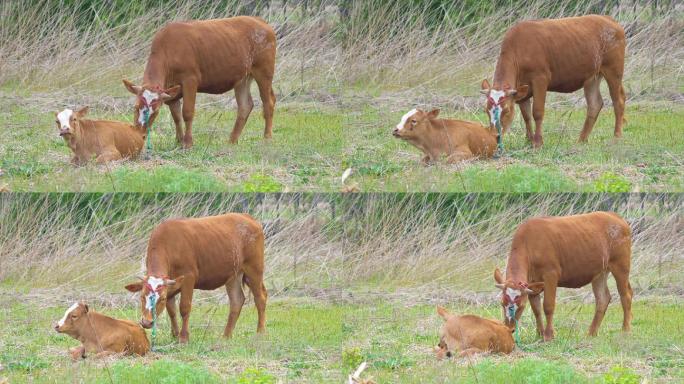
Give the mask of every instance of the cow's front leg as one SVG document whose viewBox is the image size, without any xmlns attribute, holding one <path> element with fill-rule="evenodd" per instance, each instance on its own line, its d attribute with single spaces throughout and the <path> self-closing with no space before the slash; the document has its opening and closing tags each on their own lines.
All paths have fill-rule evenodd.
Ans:
<svg viewBox="0 0 684 384">
<path fill-rule="evenodd" d="M 194 280 L 188 281 L 190 279 L 186 278 L 183 286 L 181 290 L 181 295 L 179 307 L 182 320 L 182 324 L 179 339 L 180 343 L 187 343 L 189 340 L 189 320 L 191 309 L 194 284 Z"/>
<path fill-rule="evenodd" d="M 167 103 L 173 119 L 175 127 L 176 133 L 176 140 L 178 144 L 182 144 L 184 139 L 182 123 L 182 109 L 181 99 L 178 99 Z"/>
<path fill-rule="evenodd" d="M 167 297 L 166 308 L 171 324 L 172 337 L 178 338 L 179 334 L 179 330 L 178 326 L 177 317 L 176 296 Z"/>
<path fill-rule="evenodd" d="M 182 145 L 184 149 L 188 149 L 192 147 L 193 143 L 192 130 L 192 126 L 194 117 L 197 88 L 198 86 L 197 81 L 193 79 L 188 79 L 183 82 L 182 86 L 183 92 L 182 113 L 185 126 L 185 133 Z"/>
<path fill-rule="evenodd" d="M 535 121 L 535 134 L 533 140 L 533 144 L 534 148 L 540 148 L 543 144 L 543 137 L 542 137 L 544 113 L 545 109 L 545 101 L 547 89 L 547 82 L 544 80 L 535 80 L 532 85 L 533 91 L 533 117 Z"/>
<path fill-rule="evenodd" d="M 537 332 L 540 337 L 544 337 L 544 330 L 541 312 L 542 305 L 541 304 L 541 295 L 529 295 L 530 306 L 535 317 L 536 325 Z"/>
<path fill-rule="evenodd" d="M 555 309 L 555 304 L 557 283 L 557 279 L 555 276 L 550 278 L 544 277 L 544 299 L 543 306 L 547 324 L 544 333 L 544 341 L 549 341 L 553 340 L 554 336 L 553 321 L 553 317 Z"/>
</svg>

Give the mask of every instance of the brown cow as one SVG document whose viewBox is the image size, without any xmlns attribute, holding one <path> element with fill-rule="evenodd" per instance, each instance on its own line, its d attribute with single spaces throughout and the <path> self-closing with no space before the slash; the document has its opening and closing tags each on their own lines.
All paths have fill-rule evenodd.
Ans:
<svg viewBox="0 0 684 384">
<path fill-rule="evenodd" d="M 143 85 L 134 85 L 126 80 L 122 80 L 127 89 L 138 97 L 134 114 L 135 124 L 141 127 L 151 126 L 159 111 L 162 102 L 169 106 L 176 128 L 176 139 L 185 149 L 193 145 L 192 128 L 197 93 L 222 94 L 234 88 L 238 109 L 237 117 L 230 139 L 230 143 L 236 143 L 253 107 L 253 102 L 250 91 L 252 80 L 256 80 L 262 101 L 265 124 L 264 138 L 270 138 L 272 134 L 272 122 L 276 96 L 271 88 L 275 69 L 276 39 L 274 30 L 263 20 L 255 17 L 240 16 L 232 18 L 171 23 L 162 28 L 154 37 L 143 78 Z M 185 135 L 182 129 L 181 118 L 185 123 Z"/>
<path fill-rule="evenodd" d="M 440 332 L 440 341 L 435 351 L 438 359 L 446 357 L 451 357 L 454 352 L 458 351 L 460 358 L 476 354 L 490 352 L 507 354 L 512 352 L 515 346 L 511 330 L 505 325 L 499 321 L 486 319 L 473 315 L 466 315 L 460 316 L 449 314 L 445 308 L 438 306 L 437 312 L 445 321 Z"/>
<path fill-rule="evenodd" d="M 129 124 L 115 121 L 93 120 L 82 119 L 88 113 L 88 106 L 74 112 L 70 109 L 66 109 L 59 113 L 55 113 L 57 126 L 60 135 L 74 154 L 71 162 L 76 165 L 83 165 L 95 157 L 97 162 L 101 164 L 110 161 L 128 158 L 137 157 L 141 151 L 146 137 L 146 133 Z"/>
<path fill-rule="evenodd" d="M 59 333 L 64 333 L 80 341 L 83 345 L 69 349 L 71 356 L 74 360 L 86 357 L 86 353 L 96 353 L 97 358 L 116 353 L 133 354 L 142 356 L 149 352 L 150 346 L 144 329 L 132 321 L 115 319 L 93 311 L 85 303 L 75 303 L 67 310 L 62 318 L 53 327 Z"/>
<path fill-rule="evenodd" d="M 563 217 L 542 217 L 529 219 L 518 227 L 514 235 L 504 280 L 499 270 L 495 270 L 496 287 L 502 290 L 502 303 L 506 325 L 513 329 L 521 317 L 528 297 L 536 320 L 537 332 L 547 341 L 554 338 L 553 319 L 557 287 L 579 288 L 591 283 L 596 301 L 595 315 L 589 330 L 589 335 L 596 335 L 611 298 L 606 282 L 610 272 L 615 278 L 623 309 L 623 331 L 630 331 L 632 291 L 629 279 L 631 259 L 631 232 L 629 224 L 617 214 L 610 212 L 595 212 L 587 214 Z M 541 301 L 540 294 L 543 290 L 544 296 L 543 309 L 548 323 L 544 331 L 541 316 Z"/>
<path fill-rule="evenodd" d="M 436 109 L 428 113 L 417 109 L 413 109 L 404 115 L 392 133 L 396 137 L 407 141 L 425 153 L 425 157 L 421 160 L 426 163 L 438 160 L 442 156 L 446 156 L 449 163 L 453 163 L 474 158 L 491 158 L 496 150 L 497 146 L 497 133 L 477 123 L 458 120 L 437 119 L 440 111 Z"/>
<path fill-rule="evenodd" d="M 156 311 L 159 316 L 166 307 L 171 323 L 173 336 L 178 337 L 179 333 L 176 318 L 175 296 L 180 293 L 180 313 L 183 321 L 179 339 L 183 344 L 189 340 L 188 325 L 194 289 L 213 290 L 225 285 L 230 302 L 230 312 L 224 334 L 225 338 L 231 336 L 245 300 L 242 284 L 247 284 L 253 294 L 258 314 L 257 333 L 265 332 L 265 312 L 267 292 L 263 284 L 264 260 L 264 234 L 261 224 L 248 215 L 231 213 L 223 215 L 193 219 L 167 220 L 156 227 L 152 233 L 148 245 L 146 262 L 147 274 L 140 282 L 128 285 L 126 289 L 132 292 L 142 291 L 140 296 L 142 312 L 141 325 L 149 329 L 152 325 L 152 301 L 156 300 Z"/>
<path fill-rule="evenodd" d="M 508 131 L 514 116 L 514 102 L 518 104 L 525 123 L 528 140 L 536 147 L 543 145 L 542 126 L 547 91 L 566 93 L 571 93 L 583 88 L 587 102 L 587 115 L 579 140 L 586 142 L 603 104 L 600 89 L 601 78 L 606 78 L 615 112 L 615 137 L 621 137 L 624 118 L 625 95 L 622 83 L 626 46 L 624 29 L 613 19 L 607 16 L 590 15 L 586 16 L 549 20 L 523 21 L 510 28 L 504 37 L 491 86 L 487 80 L 482 81 L 482 91 L 487 97 L 486 111 L 489 115 L 492 128 L 501 123 L 504 132 Z M 532 134 L 531 117 L 535 120 L 536 132 Z"/>
</svg>

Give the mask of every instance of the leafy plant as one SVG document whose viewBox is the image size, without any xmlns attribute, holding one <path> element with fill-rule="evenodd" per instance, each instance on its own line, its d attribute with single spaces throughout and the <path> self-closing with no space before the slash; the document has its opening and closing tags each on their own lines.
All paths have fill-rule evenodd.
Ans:
<svg viewBox="0 0 684 384">
<path fill-rule="evenodd" d="M 269 384 L 276 383 L 276 378 L 272 375 L 268 374 L 267 372 L 262 370 L 258 368 L 247 368 L 236 379 L 235 383 L 240 384 Z"/>
<path fill-rule="evenodd" d="M 342 360 L 343 366 L 349 369 L 356 369 L 364 360 L 364 358 L 359 347 L 350 348 L 346 349 L 342 352 Z"/>
<path fill-rule="evenodd" d="M 632 189 L 632 185 L 628 180 L 621 176 L 609 172 L 604 174 L 594 182 L 594 188 L 597 192 L 620 193 L 630 192 Z"/>
<path fill-rule="evenodd" d="M 281 184 L 271 177 L 267 175 L 260 173 L 256 173 L 251 175 L 248 181 L 243 184 L 243 188 L 244 192 L 248 192 L 253 193 L 258 192 L 262 193 L 273 192 L 281 192 L 283 188 L 282 184 Z"/>
<path fill-rule="evenodd" d="M 615 366 L 608 372 L 603 376 L 603 383 L 608 384 L 638 384 L 641 382 L 641 378 L 638 374 L 634 373 L 631 369 L 619 366 Z"/>
</svg>

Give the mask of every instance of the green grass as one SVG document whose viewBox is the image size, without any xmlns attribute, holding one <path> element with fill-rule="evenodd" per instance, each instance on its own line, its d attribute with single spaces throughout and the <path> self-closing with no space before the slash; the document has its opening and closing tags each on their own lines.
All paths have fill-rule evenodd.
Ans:
<svg viewBox="0 0 684 384">
<path fill-rule="evenodd" d="M 573 191 L 596 192 L 675 192 L 684 190 L 684 164 L 680 156 L 684 151 L 684 140 L 680 124 L 684 119 L 684 108 L 640 105 L 628 107 L 624 138 L 617 140 L 612 137 L 613 111 L 605 107 L 587 144 L 576 143 L 585 113 L 584 109 L 548 108 L 545 123 L 545 146 L 540 150 L 532 150 L 527 142 L 518 116 L 513 129 L 504 139 L 506 154 L 502 159 L 467 162 L 454 165 L 439 163 L 426 167 L 419 162 L 422 155 L 417 149 L 391 136 L 390 132 L 405 110 L 387 111 L 385 107 L 318 107 L 287 102 L 278 106 L 273 140 L 262 140 L 263 120 L 257 107 L 253 112 L 238 145 L 228 145 L 228 139 L 235 117 L 233 108 L 203 107 L 198 110 L 194 128 L 195 147 L 188 151 L 178 150 L 168 110 L 164 110 L 155 126 L 153 158 L 73 168 L 69 163 L 71 153 L 56 132 L 52 114 L 14 103 L 9 108 L 10 124 L 0 145 L 0 185 L 15 191 L 94 191 L 167 192 L 222 191 L 238 192 L 339 191 L 342 187 L 338 177 L 350 166 L 355 171 L 347 183 L 359 186 L 360 191 L 521 192 Z M 483 121 L 484 113 L 444 110 L 442 116 Z M 91 108 L 92 117 L 130 121 L 130 114 L 108 114 Z"/>
<path fill-rule="evenodd" d="M 83 382 L 110 383 L 109 374 L 115 383 L 227 382 L 231 383 L 318 382 L 342 382 L 361 360 L 370 364 L 363 377 L 373 377 L 376 382 L 427 383 L 475 382 L 500 383 L 630 383 L 629 378 L 643 378 L 653 382 L 684 381 L 684 360 L 682 356 L 684 312 L 681 305 L 655 299 L 638 299 L 634 308 L 633 332 L 627 336 L 620 331 L 622 313 L 618 303 L 610 306 L 598 337 L 589 339 L 585 334 L 593 313 L 593 305 L 565 300 L 558 305 L 556 319 L 557 339 L 549 343 L 541 343 L 534 334 L 530 311 L 523 316 L 522 349 L 509 356 L 482 356 L 470 361 L 435 361 L 431 348 L 437 343 L 440 321 L 432 305 L 375 300 L 341 304 L 312 298 L 273 298 L 268 307 L 267 335 L 255 336 L 256 314 L 251 302 L 245 306 L 233 339 L 224 341 L 221 337 L 227 314 L 227 306 L 211 302 L 194 306 L 191 318 L 191 343 L 184 346 L 175 345 L 171 337 L 166 316 L 162 318 L 157 342 L 162 349 L 143 358 L 126 357 L 113 360 L 86 360 L 72 365 L 66 351 L 79 342 L 52 331 L 50 324 L 60 318 L 68 304 L 36 308 L 27 297 L 3 294 L 3 304 L 0 316 L 3 327 L 0 333 L 0 362 L 5 368 L 0 374 L 14 383 Z M 473 313 L 488 317 L 500 317 L 499 307 L 443 303 L 456 313 Z M 97 310 L 116 317 L 135 319 L 137 315 L 131 301 L 125 310 L 94 305 Z"/>
<path fill-rule="evenodd" d="M 678 158 L 684 151 L 684 137 L 681 133 L 681 123 L 684 119 L 684 109 L 680 107 L 673 108 L 634 106 L 627 109 L 628 123 L 624 129 L 624 137 L 618 141 L 613 138 L 613 111 L 606 107 L 601 114 L 587 144 L 576 143 L 586 114 L 584 109 L 546 109 L 544 137 L 545 143 L 541 150 L 533 150 L 527 142 L 521 119 L 518 114 L 512 131 L 504 137 L 505 156 L 498 160 L 477 161 L 451 165 L 442 162 L 427 167 L 420 164 L 422 153 L 408 143 L 392 138 L 390 129 L 399 121 L 404 110 L 389 112 L 369 108 L 354 117 L 358 129 L 349 146 L 353 151 L 348 163 L 358 170 L 354 178 L 361 190 L 405 191 L 463 191 L 528 192 L 563 191 L 609 192 L 650 191 L 681 191 L 684 186 L 684 164 Z M 485 115 L 478 110 L 474 113 L 442 110 L 442 117 L 484 122 Z"/>
<path fill-rule="evenodd" d="M 153 155 L 150 160 L 139 159 L 100 165 L 93 164 L 83 167 L 75 167 L 69 164 L 71 152 L 57 133 L 53 115 L 14 105 L 11 109 L 11 132 L 0 145 L 0 167 L 5 174 L 0 180 L 12 191 L 79 191 L 180 192 L 203 191 L 274 192 L 291 190 L 304 191 L 335 191 L 339 189 L 336 180 L 342 173 L 339 157 L 343 150 L 343 136 L 342 117 L 334 111 L 313 107 L 279 108 L 274 130 L 274 140 L 263 141 L 263 119 L 258 108 L 254 110 L 237 145 L 229 145 L 228 138 L 235 119 L 234 110 L 203 109 L 196 114 L 194 133 L 195 146 L 190 151 L 179 150 L 175 143 L 175 133 L 168 110 L 163 110 L 161 120 L 155 124 L 155 129 L 162 131 L 152 135 Z M 128 114 L 107 114 L 91 109 L 91 117 L 127 121 L 133 118 Z"/>
</svg>

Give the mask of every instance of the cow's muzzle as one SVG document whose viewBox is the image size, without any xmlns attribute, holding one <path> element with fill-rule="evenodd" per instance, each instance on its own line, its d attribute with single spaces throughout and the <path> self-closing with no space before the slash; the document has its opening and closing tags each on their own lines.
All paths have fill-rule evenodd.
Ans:
<svg viewBox="0 0 684 384">
<path fill-rule="evenodd" d="M 139 324 L 145 329 L 150 329 L 152 326 L 152 322 L 144 318 L 140 320 Z"/>
<path fill-rule="evenodd" d="M 71 133 L 69 129 L 68 128 L 64 129 L 64 128 L 59 130 L 59 135 L 62 137 L 66 135 Z"/>
<path fill-rule="evenodd" d="M 399 130 L 400 129 L 396 128 L 394 130 L 393 128 L 392 135 L 395 137 L 400 138 L 401 136 L 399 132 Z"/>
</svg>

